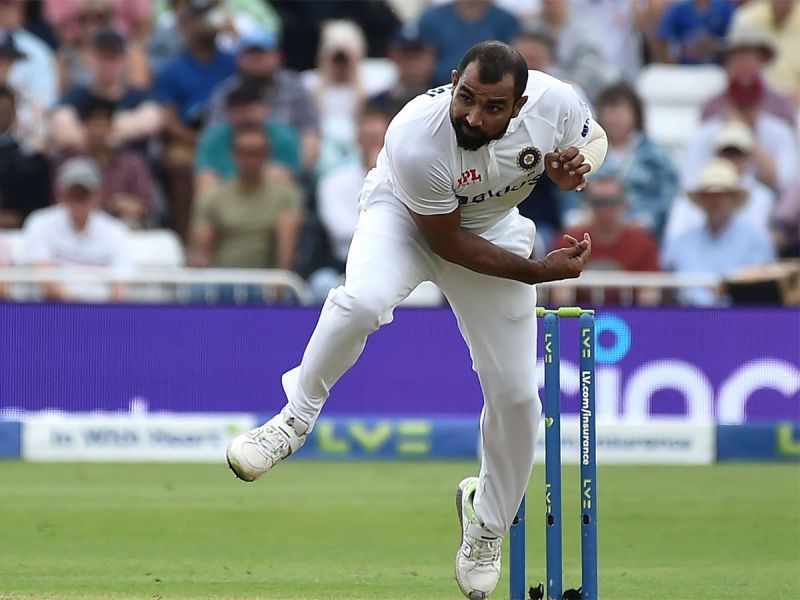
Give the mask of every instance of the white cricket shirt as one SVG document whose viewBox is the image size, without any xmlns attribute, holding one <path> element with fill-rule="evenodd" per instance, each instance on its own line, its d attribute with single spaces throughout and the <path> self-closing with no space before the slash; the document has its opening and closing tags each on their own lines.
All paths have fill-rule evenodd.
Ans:
<svg viewBox="0 0 800 600">
<path fill-rule="evenodd" d="M 504 136 L 475 151 L 464 150 L 458 147 L 450 116 L 452 84 L 434 88 L 410 101 L 391 122 L 375 168 L 367 175 L 360 200 L 365 207 L 378 196 L 372 192 L 389 184 L 393 196 L 415 213 L 423 215 L 447 214 L 461 206 L 462 228 L 479 234 L 486 231 L 510 213 L 530 192 L 544 172 L 544 156 L 549 152 L 573 146 L 582 147 L 590 137 L 592 122 L 590 110 L 580 99 L 570 85 L 540 71 L 530 71 L 525 94 L 529 98 L 517 117 L 512 119 Z"/>
</svg>

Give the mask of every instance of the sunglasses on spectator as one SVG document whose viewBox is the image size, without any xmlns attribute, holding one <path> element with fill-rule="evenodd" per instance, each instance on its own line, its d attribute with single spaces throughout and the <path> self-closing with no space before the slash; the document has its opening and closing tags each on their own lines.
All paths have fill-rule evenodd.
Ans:
<svg viewBox="0 0 800 600">
<path fill-rule="evenodd" d="M 624 197 L 620 196 L 610 196 L 608 197 L 593 197 L 589 198 L 589 202 L 591 206 L 596 207 L 606 207 L 621 204 L 625 202 Z"/>
<path fill-rule="evenodd" d="M 720 149 L 718 153 L 720 156 L 728 158 L 739 158 L 744 157 L 749 155 L 749 153 L 742 149 L 737 147 L 726 147 Z"/>
<path fill-rule="evenodd" d="M 265 146 L 255 147 L 244 147 L 238 146 L 233 149 L 235 154 L 245 156 L 264 156 L 268 155 L 269 151 Z"/>
</svg>

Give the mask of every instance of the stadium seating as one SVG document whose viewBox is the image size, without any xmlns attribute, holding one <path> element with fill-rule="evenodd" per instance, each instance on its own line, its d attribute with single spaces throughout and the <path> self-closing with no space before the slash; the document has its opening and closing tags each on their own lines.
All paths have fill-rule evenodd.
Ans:
<svg viewBox="0 0 800 600">
<path fill-rule="evenodd" d="M 645 123 L 647 132 L 654 140 L 667 146 L 676 165 L 683 164 L 682 158 L 686 144 L 699 125 L 703 106 L 709 99 L 723 91 L 726 84 L 726 75 L 724 70 L 716 65 L 701 65 L 693 66 L 653 64 L 642 69 L 635 85 L 645 105 Z"/>
</svg>

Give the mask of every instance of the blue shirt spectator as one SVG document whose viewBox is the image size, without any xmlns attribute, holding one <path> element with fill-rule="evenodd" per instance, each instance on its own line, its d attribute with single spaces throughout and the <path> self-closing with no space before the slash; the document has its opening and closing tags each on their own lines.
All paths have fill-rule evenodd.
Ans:
<svg viewBox="0 0 800 600">
<path fill-rule="evenodd" d="M 674 4 L 667 9 L 659 26 L 659 35 L 668 46 L 668 57 L 671 61 L 684 64 L 702 64 L 714 62 L 718 60 L 721 43 L 725 36 L 736 7 L 731 0 L 684 0 Z"/>
<path fill-rule="evenodd" d="M 468 49 L 477 43 L 488 40 L 497 40 L 510 43 L 518 31 L 519 23 L 513 15 L 495 6 L 489 0 L 454 0 L 453 2 L 429 8 L 421 17 L 419 23 L 419 37 L 436 49 L 437 61 L 433 77 L 436 84 L 450 82 L 452 68 L 456 68 L 461 58 Z"/>
<path fill-rule="evenodd" d="M 60 104 L 70 106 L 75 109 L 80 116 L 83 116 L 85 107 L 93 102 L 100 100 L 106 100 L 91 89 L 86 87 L 74 87 L 61 98 Z M 134 109 L 144 102 L 150 99 L 150 95 L 148 91 L 136 88 L 127 88 L 116 102 L 116 109 L 121 111 Z"/>
<path fill-rule="evenodd" d="M 645 132 L 644 108 L 634 89 L 627 82 L 621 82 L 608 87 L 601 92 L 596 101 L 598 121 L 606 132 L 608 139 L 608 152 L 602 168 L 611 170 L 621 179 L 628 202 L 628 218 L 640 225 L 647 227 L 656 237 L 660 237 L 670 207 L 678 191 L 678 173 L 665 148 L 648 137 Z"/>
<path fill-rule="evenodd" d="M 710 273 L 724 276 L 742 268 L 772 262 L 775 258 L 775 250 L 767 233 L 743 220 L 734 218 L 743 203 L 747 201 L 747 190 L 742 186 L 739 175 L 734 166 L 727 160 L 717 159 L 704 168 L 698 186 L 688 195 L 705 212 L 705 223 L 666 241 L 661 262 L 665 269 L 684 273 Z M 715 292 L 706 288 L 687 288 L 680 293 L 679 298 L 683 303 L 708 306 L 716 303 Z"/>
<path fill-rule="evenodd" d="M 235 57 L 231 54 L 217 51 L 209 62 L 201 63 L 190 51 L 184 50 L 158 74 L 155 87 L 155 96 L 158 101 L 175 106 L 181 120 L 186 124 L 202 123 L 206 119 L 207 103 L 215 86 L 236 72 Z"/>
</svg>

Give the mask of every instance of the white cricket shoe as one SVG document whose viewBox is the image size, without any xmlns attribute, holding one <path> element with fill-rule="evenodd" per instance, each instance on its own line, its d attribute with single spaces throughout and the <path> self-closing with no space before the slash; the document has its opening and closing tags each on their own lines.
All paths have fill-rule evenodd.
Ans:
<svg viewBox="0 0 800 600">
<path fill-rule="evenodd" d="M 238 478 L 251 483 L 302 446 L 306 440 L 308 427 L 306 423 L 293 416 L 286 406 L 282 411 L 264 424 L 234 438 L 228 447 L 226 455 L 229 467 Z"/>
<path fill-rule="evenodd" d="M 473 500 L 478 481 L 477 477 L 469 477 L 459 483 L 456 496 L 456 505 L 462 532 L 461 543 L 456 557 L 455 566 L 456 579 L 464 595 L 471 600 L 484 600 L 493 592 L 499 580 L 501 560 L 501 539 L 484 528 L 473 507 Z"/>
</svg>

